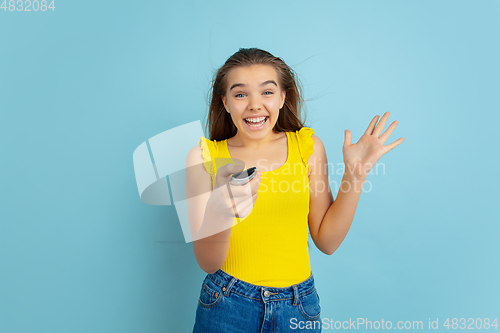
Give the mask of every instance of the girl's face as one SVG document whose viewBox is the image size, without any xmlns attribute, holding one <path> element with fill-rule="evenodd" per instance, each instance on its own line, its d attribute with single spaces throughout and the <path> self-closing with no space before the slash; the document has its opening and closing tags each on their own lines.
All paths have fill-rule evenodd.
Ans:
<svg viewBox="0 0 500 333">
<path fill-rule="evenodd" d="M 279 86 L 278 75 L 275 68 L 271 65 L 251 65 L 253 66 L 238 67 L 231 69 L 227 75 L 227 89 L 225 94 L 222 98 L 226 111 L 230 113 L 233 122 L 238 130 L 238 134 L 248 135 L 254 137 L 265 137 L 274 127 L 278 119 L 279 111 L 283 106 L 285 99 L 286 91 L 282 91 Z"/>
</svg>

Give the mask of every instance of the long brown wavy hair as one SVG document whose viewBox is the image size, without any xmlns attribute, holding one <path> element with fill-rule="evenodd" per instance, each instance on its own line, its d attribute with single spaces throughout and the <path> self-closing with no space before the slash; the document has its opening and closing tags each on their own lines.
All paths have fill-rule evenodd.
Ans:
<svg viewBox="0 0 500 333">
<path fill-rule="evenodd" d="M 273 131 L 280 132 L 296 131 L 304 127 L 305 120 L 301 120 L 302 114 L 302 108 L 304 100 L 302 96 L 302 86 L 294 70 L 287 65 L 281 58 L 274 56 L 270 53 L 261 49 L 255 48 L 240 48 L 237 52 L 227 59 L 223 66 L 217 70 L 212 81 L 209 93 L 210 98 L 208 114 L 205 131 L 208 128 L 209 139 L 220 141 L 233 137 L 236 133 L 237 129 L 232 120 L 230 114 L 226 112 L 222 100 L 222 96 L 225 96 L 227 88 L 227 75 L 230 70 L 236 67 L 241 67 L 255 65 L 271 65 L 276 69 L 280 88 L 286 91 L 284 106 L 280 109 L 278 118 Z"/>
</svg>

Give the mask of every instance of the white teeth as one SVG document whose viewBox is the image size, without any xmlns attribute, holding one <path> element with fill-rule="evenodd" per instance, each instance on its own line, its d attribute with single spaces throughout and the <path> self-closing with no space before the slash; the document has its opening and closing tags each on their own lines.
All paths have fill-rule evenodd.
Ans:
<svg viewBox="0 0 500 333">
<path fill-rule="evenodd" d="M 263 125 L 266 121 L 267 117 L 262 117 L 260 118 L 253 118 L 257 120 L 260 119 L 262 119 L 259 121 L 251 121 L 253 122 L 247 121 L 247 125 L 251 127 L 259 127 Z M 247 120 L 246 118 L 245 120 Z"/>
<path fill-rule="evenodd" d="M 266 117 L 261 117 L 257 118 L 246 118 L 245 120 L 249 122 L 255 123 L 259 123 L 263 121 Z"/>
</svg>

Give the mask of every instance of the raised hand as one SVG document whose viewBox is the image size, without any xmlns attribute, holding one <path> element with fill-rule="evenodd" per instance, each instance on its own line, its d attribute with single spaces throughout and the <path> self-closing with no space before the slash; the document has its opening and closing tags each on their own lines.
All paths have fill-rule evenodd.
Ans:
<svg viewBox="0 0 500 333">
<path fill-rule="evenodd" d="M 349 130 L 345 130 L 345 139 L 343 147 L 343 153 L 344 163 L 346 168 L 345 172 L 350 174 L 357 179 L 364 180 L 372 168 L 383 155 L 405 141 L 403 137 L 385 146 L 383 145 L 388 139 L 398 122 L 394 121 L 381 136 L 381 133 L 390 114 L 388 111 L 382 117 L 378 123 L 379 115 L 375 116 L 370 123 L 366 131 L 356 144 L 351 144 L 352 134 Z"/>
</svg>

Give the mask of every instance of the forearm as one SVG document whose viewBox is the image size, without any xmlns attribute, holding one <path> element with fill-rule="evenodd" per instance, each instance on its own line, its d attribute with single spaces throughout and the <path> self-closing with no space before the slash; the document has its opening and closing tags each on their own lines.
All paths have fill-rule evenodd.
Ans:
<svg viewBox="0 0 500 333">
<path fill-rule="evenodd" d="M 220 217 L 209 209 L 207 209 L 202 226 L 197 234 L 193 243 L 193 248 L 196 259 L 201 269 L 210 274 L 215 272 L 222 266 L 226 259 L 228 254 L 230 237 L 234 218 L 221 219 Z M 219 230 L 224 230 L 216 233 L 213 233 Z"/>
<path fill-rule="evenodd" d="M 343 177 L 342 182 L 336 200 L 330 206 L 322 220 L 318 235 L 317 247 L 327 254 L 331 255 L 337 250 L 345 238 L 351 226 L 365 179 L 358 179 L 346 172 Z"/>
</svg>

